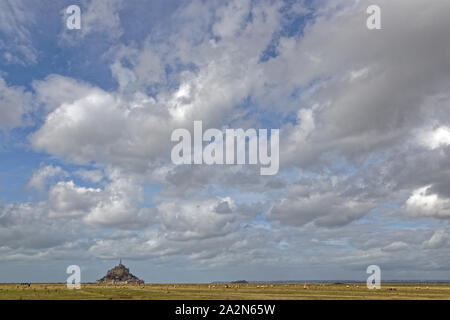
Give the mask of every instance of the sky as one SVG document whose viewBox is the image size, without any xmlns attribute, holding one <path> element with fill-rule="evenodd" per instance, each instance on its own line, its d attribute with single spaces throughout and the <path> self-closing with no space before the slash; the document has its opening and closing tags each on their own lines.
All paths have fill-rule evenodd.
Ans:
<svg viewBox="0 0 450 320">
<path fill-rule="evenodd" d="M 450 93 L 450 2 L 417 0 L 278 0 L 191 1 L 167 0 L 0 0 L 0 282 L 66 282 L 68 265 L 80 265 L 82 282 L 97 281 L 121 259 L 134 274 L 148 282 L 200 282 L 244 280 L 365 280 L 368 265 L 379 265 L 383 280 L 450 279 Z M 279 173 L 263 176 L 255 165 L 175 165 L 171 160 L 171 133 L 179 127 L 192 131 L 194 121 L 202 121 L 204 128 L 279 129 Z M 366 8 L 374 3 L 381 8 L 381 30 L 368 30 Z M 66 8 L 77 4 L 81 10 L 81 29 L 68 30 Z"/>
</svg>

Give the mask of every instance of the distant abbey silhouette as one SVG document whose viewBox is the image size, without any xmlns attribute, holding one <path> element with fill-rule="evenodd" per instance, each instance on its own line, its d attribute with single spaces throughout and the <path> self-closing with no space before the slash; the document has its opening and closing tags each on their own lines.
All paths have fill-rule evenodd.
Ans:
<svg viewBox="0 0 450 320">
<path fill-rule="evenodd" d="M 120 259 L 119 265 L 107 271 L 106 276 L 96 281 L 96 283 L 103 284 L 144 284 L 144 281 L 130 273 L 129 269 L 125 267 L 122 263 L 122 259 Z"/>
</svg>

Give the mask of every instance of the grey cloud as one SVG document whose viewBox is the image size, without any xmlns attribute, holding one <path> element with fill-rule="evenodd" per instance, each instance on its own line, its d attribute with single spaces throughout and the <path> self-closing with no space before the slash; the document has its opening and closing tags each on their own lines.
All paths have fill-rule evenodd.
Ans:
<svg viewBox="0 0 450 320">
<path fill-rule="evenodd" d="M 231 213 L 232 211 L 230 207 L 228 202 L 226 201 L 221 201 L 215 208 L 215 212 L 224 214 Z"/>
<path fill-rule="evenodd" d="M 273 206 L 269 215 L 270 219 L 277 220 L 286 225 L 300 226 L 314 221 L 318 226 L 332 227 L 344 225 L 362 217 L 378 205 L 371 199 L 365 197 L 363 190 L 356 192 L 347 194 L 349 186 L 343 182 L 334 184 L 332 181 L 321 180 L 309 182 L 302 181 L 287 188 L 288 196 Z"/>
<path fill-rule="evenodd" d="M 9 86 L 4 79 L 0 77 L 0 129 L 11 129 L 15 127 L 20 126 L 24 124 L 25 117 L 32 109 L 32 94 L 28 92 L 22 87 Z"/>
<path fill-rule="evenodd" d="M 384 1 L 378 4 L 383 7 L 383 30 L 377 33 L 371 32 L 366 28 L 364 11 L 367 6 L 366 1 L 344 5 L 339 15 L 319 17 L 307 27 L 304 37 L 296 39 L 284 39 L 279 46 L 280 56 L 270 62 L 273 72 L 277 71 L 277 76 L 286 75 L 292 81 L 286 81 L 292 86 L 305 87 L 316 80 L 321 83 L 309 94 L 302 104 L 309 108 L 314 105 L 319 105 L 314 114 L 315 127 L 308 137 L 299 140 L 292 137 L 287 143 L 297 143 L 298 148 L 293 150 L 301 153 L 302 157 L 286 154 L 288 161 L 302 165 L 311 165 L 315 159 L 326 151 L 337 151 L 352 159 L 390 147 L 406 138 L 413 128 L 418 127 L 433 119 L 433 112 L 442 108 L 440 104 L 426 105 L 426 101 L 433 96 L 445 92 L 450 80 L 446 69 L 448 57 L 448 50 L 439 50 L 448 44 L 448 20 L 443 12 L 449 12 L 448 3 L 440 2 L 429 6 L 422 1 L 404 2 L 400 1 L 392 2 Z M 421 12 L 429 12 L 419 20 L 412 18 Z M 286 59 L 293 62 L 286 64 Z M 288 145 L 284 149 L 289 150 Z"/>
<path fill-rule="evenodd" d="M 447 245 L 448 243 L 448 236 L 446 232 L 446 230 L 436 230 L 433 234 L 429 240 L 424 241 L 423 245 L 425 248 L 436 249 L 442 248 L 442 247 Z"/>
</svg>

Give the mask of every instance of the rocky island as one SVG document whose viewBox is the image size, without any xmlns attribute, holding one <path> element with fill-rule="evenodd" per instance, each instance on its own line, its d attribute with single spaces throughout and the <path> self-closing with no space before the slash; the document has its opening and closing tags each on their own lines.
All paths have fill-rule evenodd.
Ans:
<svg viewBox="0 0 450 320">
<path fill-rule="evenodd" d="M 144 284 L 144 281 L 130 273 L 129 269 L 124 266 L 121 259 L 119 265 L 107 271 L 107 275 L 95 282 L 101 284 Z"/>
</svg>

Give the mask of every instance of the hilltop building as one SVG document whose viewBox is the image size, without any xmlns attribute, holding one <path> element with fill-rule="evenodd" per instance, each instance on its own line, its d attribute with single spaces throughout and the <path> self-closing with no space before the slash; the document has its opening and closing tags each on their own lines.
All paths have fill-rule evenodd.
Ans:
<svg viewBox="0 0 450 320">
<path fill-rule="evenodd" d="M 144 281 L 131 274 L 128 268 L 126 268 L 122 263 L 121 259 L 119 265 L 107 271 L 106 276 L 96 281 L 96 283 L 103 284 L 144 284 Z"/>
</svg>

